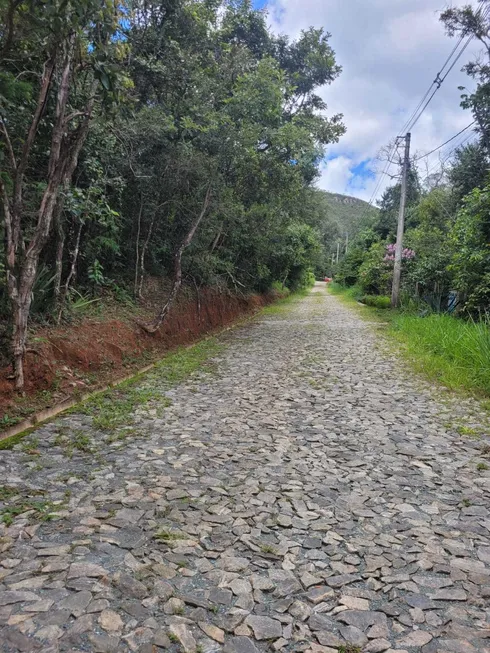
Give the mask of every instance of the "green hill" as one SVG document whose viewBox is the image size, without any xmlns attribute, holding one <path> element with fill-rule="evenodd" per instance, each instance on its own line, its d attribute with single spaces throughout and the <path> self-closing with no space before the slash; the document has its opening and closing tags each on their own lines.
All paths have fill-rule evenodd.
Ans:
<svg viewBox="0 0 490 653">
<path fill-rule="evenodd" d="M 353 237 L 361 228 L 369 224 L 371 218 L 377 215 L 378 209 L 372 206 L 367 202 L 360 199 L 345 195 L 324 191 L 328 212 L 329 219 L 337 223 L 342 234 L 348 233 L 349 237 Z"/>
</svg>

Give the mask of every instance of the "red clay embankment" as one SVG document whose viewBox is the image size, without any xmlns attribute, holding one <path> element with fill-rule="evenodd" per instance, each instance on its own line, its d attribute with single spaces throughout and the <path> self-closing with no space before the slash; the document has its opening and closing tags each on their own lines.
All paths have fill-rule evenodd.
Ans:
<svg viewBox="0 0 490 653">
<path fill-rule="evenodd" d="M 94 314 L 59 327 L 34 328 L 30 334 L 29 349 L 25 361 L 26 386 L 24 396 L 20 398 L 14 390 L 10 367 L 0 368 L 0 416 L 6 427 L 39 411 L 123 378 L 157 360 L 174 347 L 191 343 L 206 335 L 219 330 L 258 310 L 276 299 L 275 295 L 261 295 L 237 296 L 211 289 L 202 289 L 198 294 L 187 288 L 173 306 L 167 319 L 156 334 L 149 334 L 139 324 L 150 322 L 155 313 L 157 301 L 148 300 L 141 306 L 130 308 L 113 303 L 101 305 Z M 161 299 L 161 288 L 152 287 L 150 295 Z"/>
</svg>

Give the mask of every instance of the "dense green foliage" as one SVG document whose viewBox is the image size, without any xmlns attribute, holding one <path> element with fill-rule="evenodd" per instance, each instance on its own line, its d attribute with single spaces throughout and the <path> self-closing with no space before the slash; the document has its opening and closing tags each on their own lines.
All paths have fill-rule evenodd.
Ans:
<svg viewBox="0 0 490 653">
<path fill-rule="evenodd" d="M 422 319 L 414 315 L 403 314 L 395 316 L 390 329 L 398 339 L 405 343 L 407 353 L 418 361 L 418 367 L 432 378 L 453 389 L 473 390 L 486 396 L 490 396 L 490 324 L 485 320 L 476 322 L 457 319 L 449 315 L 439 314 L 432 314 Z"/>
<path fill-rule="evenodd" d="M 470 144 L 456 151 L 451 167 L 440 184 L 432 189 L 417 182 L 420 191 L 408 198 L 407 217 L 402 264 L 402 303 L 414 306 L 414 302 L 436 311 L 446 310 L 452 293 L 457 293 L 457 311 L 474 316 L 487 312 L 490 308 L 490 184 L 485 175 L 480 179 L 481 187 L 476 187 L 461 197 L 461 185 L 451 185 L 451 179 L 464 177 L 465 167 L 477 155 L 482 159 L 481 166 L 488 166 L 487 154 L 479 144 Z M 371 220 L 370 225 L 357 233 L 347 254 L 342 258 L 334 278 L 345 285 L 359 287 L 360 294 L 377 295 L 390 295 L 394 262 L 390 251 L 396 239 L 396 219 L 392 198 L 400 193 L 399 185 L 387 189 L 380 204 L 379 214 Z M 414 170 L 411 177 L 419 179 Z"/>
<path fill-rule="evenodd" d="M 345 132 L 340 115 L 326 118 L 326 106 L 315 90 L 334 81 L 340 72 L 326 32 L 311 28 L 294 41 L 270 33 L 263 14 L 253 9 L 250 0 L 137 0 L 127 4 L 110 0 L 47 0 L 41 4 L 27 0 L 0 0 L 0 126 L 0 143 L 4 257 L 0 269 L 0 308 L 5 324 L 14 324 L 14 348 L 20 356 L 25 345 L 22 334 L 28 316 L 59 320 L 70 316 L 70 307 L 109 290 L 122 297 L 141 297 L 145 275 L 188 281 L 246 292 L 267 290 L 276 280 L 294 289 L 307 281 L 313 268 L 323 269 L 325 244 L 337 234 L 322 192 L 312 186 L 327 147 Z"/>
<path fill-rule="evenodd" d="M 484 317 L 490 310 L 490 179 L 489 175 L 490 155 L 490 67 L 488 61 L 490 54 L 490 20 L 487 12 L 476 13 L 470 6 L 459 9 L 447 9 L 441 16 L 449 35 L 473 35 L 487 46 L 486 52 L 487 60 L 483 58 L 466 66 L 466 72 L 478 82 L 474 94 L 462 96 L 462 107 L 472 110 L 478 139 L 455 150 L 449 165 L 438 175 L 421 178 L 413 161 L 409 170 L 402 275 L 402 303 L 409 306 L 438 311 L 452 310 L 467 317 Z M 395 241 L 401 187 L 399 183 L 386 189 L 379 204 L 379 213 L 358 231 L 350 249 L 342 260 L 336 272 L 336 280 L 347 286 L 355 286 L 359 295 L 389 295 L 393 276 L 393 259 L 390 249 Z"/>
</svg>

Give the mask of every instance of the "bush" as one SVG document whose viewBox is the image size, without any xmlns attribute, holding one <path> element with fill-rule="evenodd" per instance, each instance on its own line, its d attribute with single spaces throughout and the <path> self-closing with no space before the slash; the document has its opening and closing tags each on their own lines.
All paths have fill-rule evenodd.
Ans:
<svg viewBox="0 0 490 653">
<path fill-rule="evenodd" d="M 312 288 L 316 281 L 315 275 L 310 267 L 309 269 L 305 271 L 301 279 L 301 283 L 300 287 L 303 288 Z"/>
<path fill-rule="evenodd" d="M 490 310 L 490 249 L 488 245 L 490 238 L 490 186 L 486 186 L 483 190 L 476 188 L 465 198 L 463 207 L 459 212 L 450 232 L 450 237 L 453 249 L 452 261 L 449 267 L 454 276 L 454 288 L 460 292 L 464 299 L 464 308 L 471 314 L 476 316 Z"/>
<path fill-rule="evenodd" d="M 387 309 L 391 307 L 391 301 L 390 297 L 382 295 L 365 295 L 361 298 L 361 302 L 369 306 L 374 307 L 380 309 Z"/>
<path fill-rule="evenodd" d="M 282 297 L 287 297 L 290 293 L 291 292 L 289 288 L 281 282 L 279 281 L 273 281 L 270 287 L 270 291 Z"/>
<path fill-rule="evenodd" d="M 335 281 L 341 285 L 350 287 L 355 285 L 358 281 L 359 271 L 364 259 L 364 250 L 360 247 L 352 247 L 347 253 L 344 258 L 340 263 L 334 274 Z"/>
</svg>

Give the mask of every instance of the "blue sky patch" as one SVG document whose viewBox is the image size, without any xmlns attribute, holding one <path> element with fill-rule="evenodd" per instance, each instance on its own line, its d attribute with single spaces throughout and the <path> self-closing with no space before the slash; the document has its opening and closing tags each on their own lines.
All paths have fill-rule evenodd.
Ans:
<svg viewBox="0 0 490 653">
<path fill-rule="evenodd" d="M 372 159 L 367 159 L 362 161 L 357 165 L 355 167 L 351 168 L 351 172 L 357 177 L 366 178 L 373 178 L 376 176 L 374 171 L 372 169 L 373 163 Z"/>
</svg>

